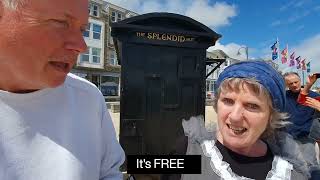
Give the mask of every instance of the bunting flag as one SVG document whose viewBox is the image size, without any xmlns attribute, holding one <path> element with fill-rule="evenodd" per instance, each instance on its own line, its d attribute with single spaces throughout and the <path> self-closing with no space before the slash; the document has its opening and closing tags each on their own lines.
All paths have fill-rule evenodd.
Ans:
<svg viewBox="0 0 320 180">
<path fill-rule="evenodd" d="M 307 73 L 310 73 L 311 72 L 310 63 L 309 61 L 306 66 L 307 66 Z"/>
<path fill-rule="evenodd" d="M 278 59 L 278 40 L 271 46 L 272 54 L 272 60 L 274 60 Z"/>
<path fill-rule="evenodd" d="M 287 63 L 288 55 L 288 45 L 286 48 L 281 51 L 282 59 L 281 57 L 282 63 L 283 64 Z"/>
<path fill-rule="evenodd" d="M 295 52 L 293 52 L 290 56 L 290 62 L 289 67 L 295 66 Z"/>
<path fill-rule="evenodd" d="M 296 61 L 296 68 L 299 69 L 301 68 L 301 63 L 300 65 L 301 60 L 301 56 L 299 56 L 295 59 Z"/>
<path fill-rule="evenodd" d="M 305 60 L 307 59 L 303 59 L 301 62 L 302 70 L 306 70 L 307 68 L 306 67 Z"/>
</svg>

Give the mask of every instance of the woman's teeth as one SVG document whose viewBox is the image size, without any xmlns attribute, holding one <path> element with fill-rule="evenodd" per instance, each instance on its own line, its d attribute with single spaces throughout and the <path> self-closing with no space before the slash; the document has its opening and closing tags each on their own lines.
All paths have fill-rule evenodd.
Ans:
<svg viewBox="0 0 320 180">
<path fill-rule="evenodd" d="M 247 129 L 242 127 L 237 127 L 227 124 L 227 125 L 229 128 L 230 129 L 235 133 L 233 134 L 239 135 L 243 134 L 246 130 L 247 132 Z"/>
</svg>

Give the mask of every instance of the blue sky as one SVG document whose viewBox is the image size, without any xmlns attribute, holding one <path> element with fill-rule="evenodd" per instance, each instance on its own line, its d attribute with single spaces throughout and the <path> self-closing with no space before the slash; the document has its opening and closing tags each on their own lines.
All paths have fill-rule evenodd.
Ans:
<svg viewBox="0 0 320 180">
<path fill-rule="evenodd" d="M 245 54 L 243 49 L 239 51 L 243 54 L 237 55 L 239 48 L 243 46 L 249 47 L 249 58 L 253 59 L 262 58 L 271 58 L 271 52 L 270 47 L 275 42 L 278 36 L 280 46 L 280 50 L 284 49 L 287 43 L 289 47 L 289 53 L 295 52 L 299 55 L 311 62 L 311 72 L 320 72 L 320 0 L 270 0 L 266 1 L 262 0 L 170 0 L 106 0 L 112 3 L 141 14 L 151 12 L 170 12 L 185 15 L 193 18 L 206 25 L 218 33 L 222 34 L 222 38 L 218 41 L 215 47 L 211 47 L 207 50 L 222 49 L 230 56 L 239 59 L 245 59 Z M 281 65 L 280 60 L 276 60 L 280 68 L 284 71 L 296 70 L 291 68 L 286 65 Z"/>
</svg>

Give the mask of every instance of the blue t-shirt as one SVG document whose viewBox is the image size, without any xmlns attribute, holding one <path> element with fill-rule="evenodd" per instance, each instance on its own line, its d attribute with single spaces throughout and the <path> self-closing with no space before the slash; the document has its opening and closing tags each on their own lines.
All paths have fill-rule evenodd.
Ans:
<svg viewBox="0 0 320 180">
<path fill-rule="evenodd" d="M 309 134 L 311 125 L 312 125 L 313 117 L 315 111 L 313 108 L 299 104 L 297 101 L 300 92 L 296 93 L 293 92 L 289 90 L 287 91 L 286 92 L 286 111 L 290 116 L 288 120 L 293 124 L 289 125 L 288 124 L 287 131 L 295 138 L 297 138 L 310 135 Z M 308 95 L 310 97 L 315 97 L 320 96 L 319 94 L 312 91 L 310 91 Z"/>
</svg>

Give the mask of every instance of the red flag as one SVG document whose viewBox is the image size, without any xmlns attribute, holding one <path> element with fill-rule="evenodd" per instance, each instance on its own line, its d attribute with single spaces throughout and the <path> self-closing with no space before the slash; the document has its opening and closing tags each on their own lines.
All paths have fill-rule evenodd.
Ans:
<svg viewBox="0 0 320 180">
<path fill-rule="evenodd" d="M 285 64 L 287 62 L 288 56 L 288 48 L 287 47 L 281 51 L 282 59 L 281 57 L 282 63 L 283 64 Z"/>
<path fill-rule="evenodd" d="M 290 64 L 289 65 L 290 67 L 295 66 L 295 52 L 293 52 L 290 56 Z"/>
<path fill-rule="evenodd" d="M 305 59 L 301 61 L 302 69 L 302 70 L 306 70 L 307 68 L 306 67 L 305 60 L 307 59 Z"/>
</svg>

